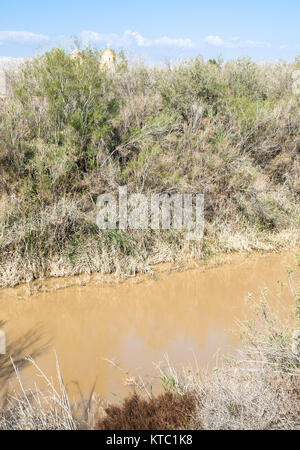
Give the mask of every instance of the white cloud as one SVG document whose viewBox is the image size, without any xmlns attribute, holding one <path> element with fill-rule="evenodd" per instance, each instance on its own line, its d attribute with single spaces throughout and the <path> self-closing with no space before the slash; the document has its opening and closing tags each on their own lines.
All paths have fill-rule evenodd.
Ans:
<svg viewBox="0 0 300 450">
<path fill-rule="evenodd" d="M 158 47 L 195 48 L 201 48 L 203 44 L 216 47 L 237 49 L 248 48 L 268 48 L 272 47 L 271 43 L 262 41 L 250 40 L 244 40 L 237 36 L 227 40 L 218 35 L 209 35 L 197 42 L 193 42 L 188 38 L 176 38 L 165 36 L 155 39 L 149 39 L 140 34 L 139 32 L 128 29 L 121 34 L 109 33 L 111 34 L 104 34 L 89 30 L 83 30 L 78 34 L 78 38 L 83 46 L 94 45 L 92 44 L 108 45 L 114 47 L 143 47 L 141 48 Z M 13 43 L 23 45 L 30 45 L 32 46 L 42 44 L 56 45 L 59 44 L 66 46 L 74 41 L 69 37 L 63 36 L 50 37 L 43 34 L 37 34 L 26 31 L 0 31 L 0 46 L 6 44 Z M 284 46 L 280 46 L 281 49 L 287 48 Z"/>
<path fill-rule="evenodd" d="M 137 45 L 141 47 L 147 47 L 151 46 L 151 41 L 144 38 L 142 35 L 135 31 L 127 30 L 126 30 L 121 38 L 121 40 L 125 39 L 125 41 L 132 41 Z"/>
<path fill-rule="evenodd" d="M 165 36 L 158 39 L 151 40 L 144 37 L 139 33 L 137 31 L 127 30 L 121 35 L 115 34 L 101 34 L 93 31 L 85 30 L 78 35 L 81 41 L 84 46 L 94 43 L 103 43 L 108 44 L 112 46 L 129 46 L 136 45 L 139 47 L 168 46 L 185 47 L 189 48 L 193 46 L 192 41 L 187 38 L 172 38 Z"/>
<path fill-rule="evenodd" d="M 212 35 L 208 35 L 210 36 L 206 36 L 204 40 L 205 42 L 211 45 L 218 46 L 224 46 L 225 44 L 225 42 L 218 36 Z"/>
<path fill-rule="evenodd" d="M 240 47 L 249 47 L 264 48 L 268 48 L 272 47 L 272 44 L 268 42 L 260 41 L 244 40 L 246 41 L 240 41 L 239 44 Z"/>
<path fill-rule="evenodd" d="M 23 31 L 0 31 L 0 45 L 6 44 L 13 43 L 24 45 L 32 45 L 42 43 L 49 41 L 49 37 L 45 35 L 32 33 L 33 32 Z"/>
<path fill-rule="evenodd" d="M 184 38 L 170 38 L 165 36 L 161 38 L 160 39 L 152 41 L 154 45 L 160 45 L 173 46 L 190 48 L 193 47 L 193 43 L 192 43 L 191 39 L 187 38 L 183 39 Z"/>
<path fill-rule="evenodd" d="M 209 35 L 204 38 L 204 42 L 210 45 L 217 46 L 217 47 L 238 48 L 250 48 L 248 47 L 257 48 L 268 48 L 272 46 L 269 42 L 258 41 L 248 40 L 243 40 L 239 37 L 234 37 L 232 38 L 228 41 L 226 41 L 219 36 L 217 35 Z"/>
</svg>

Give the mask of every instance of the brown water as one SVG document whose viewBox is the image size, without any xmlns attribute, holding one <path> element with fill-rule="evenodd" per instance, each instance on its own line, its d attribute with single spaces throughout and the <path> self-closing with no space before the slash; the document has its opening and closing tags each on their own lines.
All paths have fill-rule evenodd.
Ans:
<svg viewBox="0 0 300 450">
<path fill-rule="evenodd" d="M 291 299 L 286 287 L 280 288 L 279 280 L 286 282 L 285 266 L 295 263 L 295 252 L 260 256 L 233 256 L 226 264 L 204 270 L 200 268 L 179 272 L 166 270 L 166 266 L 159 270 L 156 279 L 143 278 L 141 283 L 134 279 L 118 284 L 107 284 L 97 281 L 97 276 L 92 277 L 87 285 L 82 285 L 84 277 L 71 279 L 75 285 L 62 289 L 52 289 L 57 285 L 71 280 L 50 280 L 46 285 L 49 292 L 39 292 L 34 295 L 26 294 L 27 287 L 0 290 L 0 320 L 7 321 L 6 329 L 8 342 L 40 324 L 45 339 L 51 338 L 50 350 L 36 360 L 49 377 L 55 378 L 55 359 L 51 349 L 56 349 L 64 381 L 72 391 L 77 381 L 83 393 L 88 393 L 97 378 L 95 391 L 110 400 L 114 399 L 112 392 L 123 396 L 127 389 L 122 383 L 125 375 L 104 359 L 113 360 L 132 375 L 141 375 L 152 384 L 158 374 L 153 364 L 163 360 L 166 353 L 175 366 L 187 365 L 196 358 L 199 364 L 215 363 L 217 353 L 231 351 L 238 343 L 238 337 L 232 332 L 238 329 L 237 320 L 242 320 L 250 314 L 244 299 L 250 291 L 258 298 L 263 288 L 268 287 L 270 301 L 279 309 L 277 294 L 282 288 L 284 298 Z M 22 374 L 25 384 L 41 383 L 33 368 L 28 368 Z"/>
</svg>

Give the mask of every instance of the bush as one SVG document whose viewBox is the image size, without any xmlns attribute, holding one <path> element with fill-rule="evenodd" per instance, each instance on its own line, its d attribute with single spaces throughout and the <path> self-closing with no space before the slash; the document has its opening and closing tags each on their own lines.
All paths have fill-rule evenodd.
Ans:
<svg viewBox="0 0 300 450">
<path fill-rule="evenodd" d="M 195 401 L 192 393 L 187 393 L 180 396 L 170 392 L 166 392 L 148 400 L 142 398 L 135 394 L 125 399 L 122 406 L 116 406 L 112 405 L 105 409 L 106 416 L 98 422 L 95 429 L 100 430 L 165 430 L 188 429 L 195 409 Z"/>
</svg>

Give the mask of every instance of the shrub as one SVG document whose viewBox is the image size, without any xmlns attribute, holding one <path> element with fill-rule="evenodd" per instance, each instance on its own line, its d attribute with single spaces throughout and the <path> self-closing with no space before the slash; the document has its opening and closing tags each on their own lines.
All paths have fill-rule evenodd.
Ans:
<svg viewBox="0 0 300 450">
<path fill-rule="evenodd" d="M 195 407 L 195 401 L 192 393 L 186 393 L 182 395 L 177 395 L 170 392 L 166 392 L 156 397 L 146 400 L 135 394 L 125 399 L 122 406 L 116 406 L 112 405 L 105 409 L 106 416 L 102 419 L 101 418 L 96 426 L 96 430 L 164 430 L 187 429 L 190 425 Z"/>
</svg>

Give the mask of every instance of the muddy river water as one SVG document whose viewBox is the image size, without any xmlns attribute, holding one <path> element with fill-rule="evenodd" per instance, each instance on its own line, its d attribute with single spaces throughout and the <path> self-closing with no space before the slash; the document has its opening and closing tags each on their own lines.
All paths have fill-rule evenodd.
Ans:
<svg viewBox="0 0 300 450">
<path fill-rule="evenodd" d="M 124 373 L 106 360 L 111 360 L 133 376 L 142 375 L 147 383 L 159 375 L 153 364 L 164 360 L 166 353 L 171 363 L 178 367 L 191 363 L 196 359 L 200 365 L 215 364 L 217 354 L 233 350 L 239 343 L 237 322 L 250 315 L 249 305 L 244 300 L 250 291 L 257 299 L 262 289 L 267 288 L 270 301 L 280 309 L 277 294 L 281 288 L 284 299 L 290 299 L 288 292 L 278 281 L 287 282 L 286 266 L 294 264 L 296 250 L 279 254 L 243 256 L 232 256 L 223 264 L 210 268 L 196 267 L 183 271 L 172 271 L 165 265 L 154 278 L 144 277 L 131 279 L 118 284 L 100 282 L 96 275 L 87 281 L 87 277 L 73 278 L 70 287 L 63 287 L 66 279 L 50 280 L 43 292 L 32 293 L 35 284 L 0 290 L 0 320 L 6 321 L 5 328 L 7 343 L 39 325 L 43 339 L 50 340 L 49 349 L 36 359 L 40 367 L 55 380 L 55 358 L 52 349 L 56 350 L 65 384 L 75 393 L 77 382 L 83 393 L 88 393 L 96 381 L 95 391 L 109 400 L 113 400 L 115 394 L 123 396 L 128 388 L 123 385 Z M 29 367 L 21 374 L 25 384 L 42 383 L 34 368 Z"/>
</svg>

